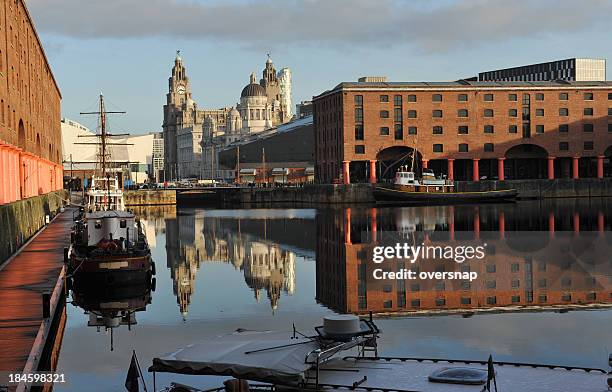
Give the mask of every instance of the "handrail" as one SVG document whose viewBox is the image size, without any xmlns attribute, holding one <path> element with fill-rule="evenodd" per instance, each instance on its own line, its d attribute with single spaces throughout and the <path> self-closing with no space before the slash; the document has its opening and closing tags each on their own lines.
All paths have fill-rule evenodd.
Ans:
<svg viewBox="0 0 612 392">
<path fill-rule="evenodd" d="M 488 360 L 474 360 L 458 359 L 436 358 L 408 357 L 371 357 L 367 358 L 354 356 L 347 356 L 342 359 L 366 360 L 377 361 L 399 361 L 403 362 L 407 361 L 426 362 L 431 362 L 435 363 L 440 362 L 454 363 L 475 364 L 485 365 L 488 364 Z M 501 361 L 493 361 L 493 364 L 501 366 L 508 365 L 508 366 L 540 368 L 572 370 L 581 370 L 589 373 L 593 371 L 607 374 L 608 372 L 602 369 L 576 366 L 528 363 Z"/>
</svg>

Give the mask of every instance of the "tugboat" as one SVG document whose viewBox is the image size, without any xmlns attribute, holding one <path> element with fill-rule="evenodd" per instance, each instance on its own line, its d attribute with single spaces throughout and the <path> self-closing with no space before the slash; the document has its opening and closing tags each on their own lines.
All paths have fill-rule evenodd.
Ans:
<svg viewBox="0 0 612 392">
<path fill-rule="evenodd" d="M 407 165 L 402 165 L 396 172 L 393 186 L 383 185 L 377 185 L 374 190 L 374 196 L 377 203 L 410 204 L 417 204 L 421 205 L 430 204 L 448 204 L 469 203 L 488 202 L 511 201 L 517 198 L 517 191 L 513 189 L 467 192 L 457 192 L 454 187 L 454 182 L 444 178 L 437 178 L 431 169 L 423 168 L 421 179 L 416 178 L 415 172 L 409 169 Z"/>
<path fill-rule="evenodd" d="M 82 213 L 76 220 L 71 235 L 71 246 L 66 256 L 69 272 L 74 278 L 85 279 L 108 285 L 132 284 L 150 281 L 155 272 L 155 267 L 142 225 L 133 212 L 125 210 L 122 191 L 117 177 L 111 175 L 107 168 L 110 158 L 107 146 L 124 143 L 108 143 L 109 138 L 123 135 L 111 135 L 106 132 L 106 113 L 118 113 L 105 111 L 103 95 L 100 94 L 100 111 L 85 114 L 99 114 L 100 133 L 92 136 L 100 138 L 99 143 L 82 143 L 99 145 L 100 168 L 99 175 L 92 178 L 92 185 L 87 194 L 87 203 L 82 209 Z"/>
</svg>

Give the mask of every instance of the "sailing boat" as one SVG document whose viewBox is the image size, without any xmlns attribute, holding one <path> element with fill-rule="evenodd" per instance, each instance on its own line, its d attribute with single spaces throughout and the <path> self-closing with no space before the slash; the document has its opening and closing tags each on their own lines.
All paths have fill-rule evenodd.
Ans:
<svg viewBox="0 0 612 392">
<path fill-rule="evenodd" d="M 95 282 L 109 285 L 130 284 L 150 281 L 155 272 L 155 267 L 143 228 L 140 222 L 131 211 L 125 210 L 122 191 L 116 173 L 112 174 L 109 167 L 111 161 L 109 146 L 127 144 L 108 142 L 112 137 L 127 136 L 107 133 L 107 114 L 124 112 L 105 111 L 104 96 L 99 94 L 99 110 L 95 112 L 87 112 L 81 114 L 95 114 L 99 116 L 99 133 L 90 136 L 98 138 L 98 142 L 81 144 L 98 144 L 98 170 L 92 181 L 92 185 L 87 194 L 87 200 L 82 214 L 75 222 L 71 235 L 71 244 L 67 260 L 69 272 L 76 279 L 91 279 Z"/>
<path fill-rule="evenodd" d="M 460 192 L 456 190 L 454 182 L 444 177 L 436 177 L 434 171 L 428 168 L 423 168 L 421 178 L 418 178 L 414 170 L 416 166 L 416 157 L 418 153 L 418 139 L 415 139 L 415 149 L 411 153 L 411 165 L 400 165 L 395 175 L 393 186 L 377 185 L 374 189 L 374 196 L 377 203 L 408 204 L 417 204 L 421 205 L 434 204 L 451 204 L 485 202 L 502 201 L 511 201 L 517 197 L 517 190 L 509 189 L 469 192 Z"/>
</svg>

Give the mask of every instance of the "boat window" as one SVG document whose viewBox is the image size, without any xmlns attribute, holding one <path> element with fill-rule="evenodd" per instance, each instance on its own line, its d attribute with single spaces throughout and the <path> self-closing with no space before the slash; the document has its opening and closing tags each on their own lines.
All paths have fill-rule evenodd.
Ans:
<svg viewBox="0 0 612 392">
<path fill-rule="evenodd" d="M 94 225 L 95 229 L 101 229 L 102 227 L 101 222 L 100 220 L 96 220 Z"/>
<path fill-rule="evenodd" d="M 453 368 L 444 368 L 434 371 L 429 377 L 429 381 L 434 382 L 458 384 L 471 385 L 476 385 L 483 384 L 487 381 L 488 375 L 487 370 L 475 368 L 461 367 L 455 367 Z"/>
<path fill-rule="evenodd" d="M 125 219 L 121 219 L 123 220 L 120 220 L 120 228 L 126 228 L 127 226 L 127 221 Z"/>
</svg>

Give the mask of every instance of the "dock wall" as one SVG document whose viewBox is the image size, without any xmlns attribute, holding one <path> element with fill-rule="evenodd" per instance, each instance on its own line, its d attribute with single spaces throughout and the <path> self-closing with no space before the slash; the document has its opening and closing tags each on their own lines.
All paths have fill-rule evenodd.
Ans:
<svg viewBox="0 0 612 392">
<path fill-rule="evenodd" d="M 176 201 L 178 205 L 192 204 L 197 205 L 230 206 L 258 206 L 288 205 L 307 206 L 325 204 L 374 204 L 373 188 L 370 184 L 324 185 L 307 184 L 301 187 L 274 188 L 263 188 L 259 187 L 251 188 L 218 188 L 177 190 Z M 514 188 L 518 190 L 520 199 L 572 198 L 595 197 L 612 197 L 612 178 L 604 179 L 589 179 L 523 180 L 499 181 L 455 182 L 456 190 L 461 191 L 481 191 Z"/>
<path fill-rule="evenodd" d="M 593 178 L 587 178 L 583 179 L 560 179 L 550 180 L 544 179 L 522 180 L 496 181 L 490 180 L 475 182 L 456 182 L 457 191 L 481 191 L 513 188 L 519 191 L 518 197 L 522 199 L 568 198 L 575 197 L 612 197 L 612 178 L 597 179 Z"/>
<path fill-rule="evenodd" d="M 161 205 L 171 205 L 176 204 L 176 191 L 172 190 L 129 190 L 124 192 L 124 200 L 126 206 Z"/>
<path fill-rule="evenodd" d="M 12 255 L 39 230 L 45 225 L 47 214 L 50 220 L 56 215 L 64 204 L 64 200 L 68 200 L 68 192 L 64 190 L 59 190 L 53 192 L 6 204 L 0 205 L 0 265 Z"/>
</svg>

